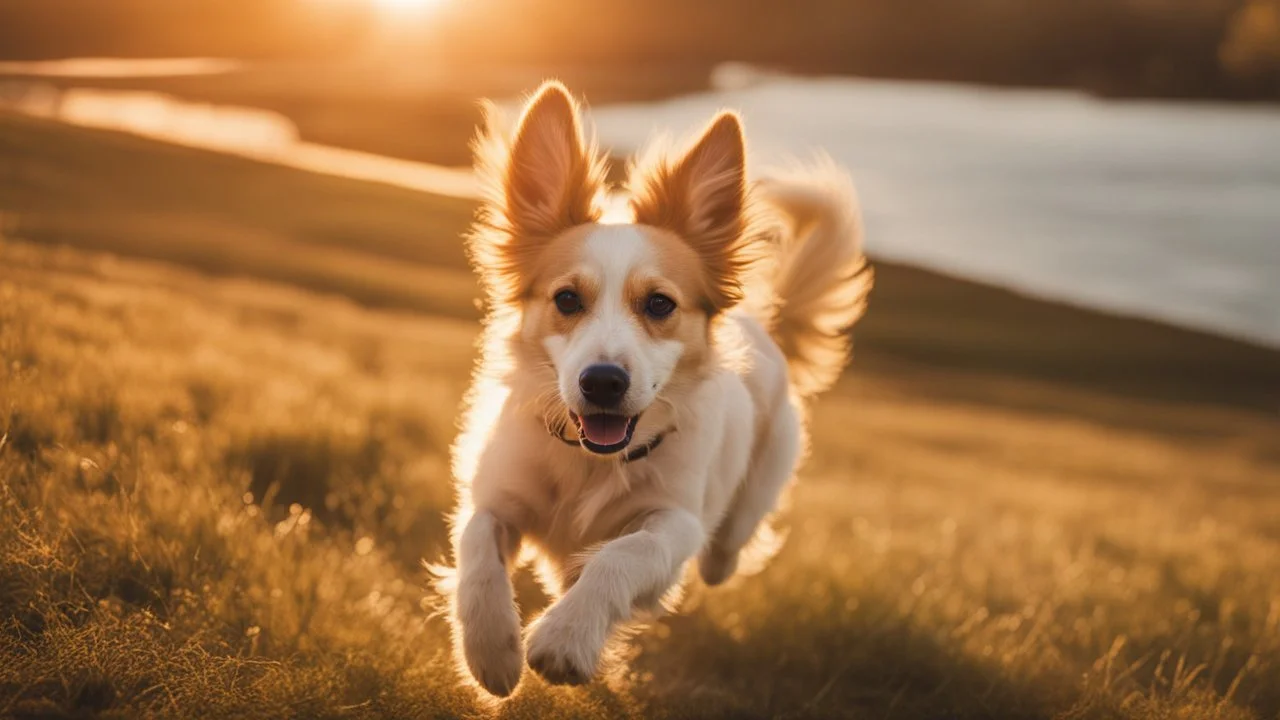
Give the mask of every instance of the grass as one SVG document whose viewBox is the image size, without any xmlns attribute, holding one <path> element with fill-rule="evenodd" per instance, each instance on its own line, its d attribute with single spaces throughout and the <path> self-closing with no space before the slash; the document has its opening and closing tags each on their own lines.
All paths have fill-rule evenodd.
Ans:
<svg viewBox="0 0 1280 720">
<path fill-rule="evenodd" d="M 482 705 L 454 682 L 445 627 L 419 561 L 443 554 L 449 494 L 445 453 L 472 357 L 474 284 L 442 285 L 431 278 L 466 278 L 452 234 L 470 213 L 465 205 L 99 134 L 0 117 L 2 210 L 12 218 L 0 249 L 0 670 L 0 717 L 356 717 L 854 717 L 1275 718 L 1280 709 L 1280 454 L 1276 449 L 1280 357 L 1274 352 L 1147 323 L 1060 307 L 916 270 L 885 265 L 852 372 L 814 411 L 815 450 L 783 518 L 790 541 L 765 571 L 712 592 L 693 585 L 683 608 L 634 639 L 629 664 L 585 690 L 550 689 L 528 677 L 519 696 L 498 709 Z M 530 611 L 543 601 L 526 577 L 520 595 Z M 222 246 L 221 264 L 192 249 Z M 379 268 L 403 273 L 378 286 Z M 324 274 L 291 270 L 314 261 Z"/>
<path fill-rule="evenodd" d="M 206 152 L 164 146 L 123 135 L 104 132 L 65 132 L 50 123 L 0 115 L 0 187 L 6 188 L 0 206 L 16 224 L 10 231 L 35 240 L 154 257 L 229 275 L 251 274 L 312 288 L 337 292 L 369 304 L 394 304 L 428 312 L 475 317 L 469 294 L 477 285 L 467 273 L 460 236 L 470 216 L 470 202 L 423 195 L 406 190 L 305 173 Z"/>
</svg>

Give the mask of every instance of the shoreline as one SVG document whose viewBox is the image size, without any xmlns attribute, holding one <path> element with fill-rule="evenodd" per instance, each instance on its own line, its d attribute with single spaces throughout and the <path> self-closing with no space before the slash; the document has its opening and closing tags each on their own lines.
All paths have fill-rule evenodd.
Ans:
<svg viewBox="0 0 1280 720">
<path fill-rule="evenodd" d="M 925 182 L 894 159 L 891 141 L 886 148 L 841 161 L 853 170 L 865 202 L 873 255 L 1037 297 L 1112 314 L 1143 317 L 1280 350 L 1280 330 L 1268 316 L 1267 247 L 1255 237 L 1269 214 L 1250 198 L 1265 192 L 1265 185 L 1197 190 L 1191 206 L 1182 201 L 1195 177 L 1128 186 L 1107 178 L 1129 176 L 1140 167 L 1102 165 L 1103 175 L 1076 178 L 1074 186 L 1054 189 L 1054 183 L 1029 182 L 1026 192 L 999 172 L 1039 176 L 1060 150 L 1043 146 L 1049 157 L 997 168 L 967 199 L 947 191 L 949 173 L 961 172 L 970 160 L 935 158 L 941 177 Z M 262 98 L 237 92 L 244 71 L 208 77 L 136 78 L 132 83 L 105 78 L 95 90 L 53 81 L 24 97 L 10 84 L 8 106 L 32 115 L 83 126 L 109 129 L 335 176 L 344 176 L 458 198 L 474 199 L 478 188 L 468 168 L 421 162 L 409 148 L 391 144 L 374 152 L 350 148 L 386 142 L 386 132 L 335 125 L 339 137 L 314 141 L 297 103 L 308 91 L 282 106 L 267 110 Z M 980 89 L 839 79 L 811 79 L 755 73 L 748 82 L 723 79 L 724 72 L 711 76 L 707 91 L 639 104 L 604 104 L 591 113 L 616 150 L 639 143 L 644 117 L 665 118 L 660 125 L 680 128 L 683 115 L 722 94 L 749 109 L 762 92 L 868 93 L 890 103 L 955 103 L 978 97 Z M 999 94 L 1014 117 L 1038 118 L 1044 102 L 1078 115 L 1090 130 L 1072 140 L 1110 142 L 1115 132 L 1164 106 L 1083 104 L 1063 93 L 1010 93 Z M 759 107 L 751 111 L 761 151 L 757 163 L 779 156 L 778 119 Z M 850 121 L 874 148 L 879 114 Z M 459 117 L 429 126 L 442 135 L 471 130 L 472 123 Z M 405 98 L 392 100 L 381 113 L 395 119 L 409 110 Z M 1211 226 L 1229 245 L 1212 251 L 1204 236 Z M 378 100 L 348 96 L 331 110 Z M 1093 166 L 1061 157 L 1069 173 Z M 1270 115 L 1255 113 L 1253 124 L 1261 128 Z M 1008 209 L 994 215 L 988 206 L 995 201 Z M 1121 211 L 1131 201 L 1139 206 L 1131 216 Z M 1040 148 L 1046 138 L 1020 140 Z M 952 130 L 963 129 L 977 121 L 969 117 Z"/>
</svg>

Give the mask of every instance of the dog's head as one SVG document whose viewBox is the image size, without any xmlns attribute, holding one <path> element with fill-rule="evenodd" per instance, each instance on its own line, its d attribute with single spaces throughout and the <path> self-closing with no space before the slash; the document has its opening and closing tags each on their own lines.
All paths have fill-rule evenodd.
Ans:
<svg viewBox="0 0 1280 720">
<path fill-rule="evenodd" d="M 626 448 L 640 415 L 686 379 L 700 374 L 709 362 L 711 325 L 717 314 L 741 299 L 741 273 L 747 261 L 745 151 L 740 121 L 733 113 L 720 113 L 685 152 L 655 158 L 630 178 L 632 224 L 600 223 L 606 164 L 583 134 L 578 105 L 559 83 L 547 83 L 528 101 L 509 141 L 491 129 L 477 141 L 477 167 L 489 191 L 471 243 L 472 257 L 494 308 L 519 311 L 519 336 L 512 338 L 519 373 L 542 374 L 549 399 L 548 422 L 575 422 L 583 447 L 603 455 Z"/>
</svg>

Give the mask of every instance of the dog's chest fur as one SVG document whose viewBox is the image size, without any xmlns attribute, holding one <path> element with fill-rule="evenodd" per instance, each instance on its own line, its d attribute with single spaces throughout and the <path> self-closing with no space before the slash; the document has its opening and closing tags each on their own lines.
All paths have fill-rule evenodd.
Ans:
<svg viewBox="0 0 1280 720">
<path fill-rule="evenodd" d="M 599 460 L 585 457 L 575 448 L 564 446 L 550 448 L 536 491 L 539 495 L 525 531 L 528 537 L 548 554 L 561 561 L 626 532 L 650 510 L 661 505 L 667 493 L 653 462 L 649 460 L 633 463 Z"/>
</svg>

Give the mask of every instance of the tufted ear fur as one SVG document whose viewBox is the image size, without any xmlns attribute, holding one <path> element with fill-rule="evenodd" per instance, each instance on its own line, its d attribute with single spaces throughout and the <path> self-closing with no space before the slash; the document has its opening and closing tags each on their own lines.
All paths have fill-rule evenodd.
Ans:
<svg viewBox="0 0 1280 720">
<path fill-rule="evenodd" d="M 713 311 L 723 310 L 742 299 L 742 274 L 748 262 L 749 209 L 745 164 L 745 143 L 740 119 L 734 112 L 720 112 L 687 151 L 674 158 L 662 154 L 634 170 L 630 183 L 636 222 L 665 229 L 674 233 L 696 251 L 703 263 L 707 281 L 708 303 Z"/>
<path fill-rule="evenodd" d="M 577 104 L 562 84 L 549 80 L 528 100 L 509 142 L 502 134 L 491 108 L 486 114 L 486 126 L 475 140 L 476 171 L 485 189 L 485 199 L 470 244 L 472 258 L 494 299 L 514 303 L 527 288 L 522 272 L 547 242 L 572 227 L 598 220 L 601 213 L 598 203 L 606 168 L 595 147 L 584 138 Z"/>
</svg>

